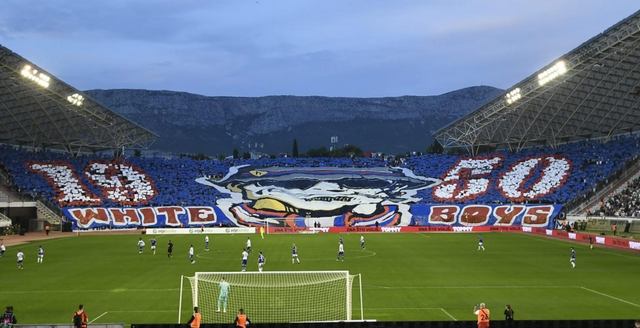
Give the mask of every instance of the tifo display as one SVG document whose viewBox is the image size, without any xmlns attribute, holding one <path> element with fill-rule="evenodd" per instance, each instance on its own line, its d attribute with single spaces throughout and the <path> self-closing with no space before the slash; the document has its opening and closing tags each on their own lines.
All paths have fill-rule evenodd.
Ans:
<svg viewBox="0 0 640 328">
<path fill-rule="evenodd" d="M 411 157 L 394 165 L 381 159 L 287 158 L 252 160 L 204 160 L 131 157 L 113 161 L 98 157 L 72 157 L 58 153 L 22 151 L 5 146 L 0 154 L 0 162 L 9 170 L 18 188 L 38 197 L 44 197 L 61 208 L 77 229 L 114 229 L 146 227 L 259 226 L 285 227 L 440 226 L 519 225 L 550 226 L 564 204 L 590 191 L 598 183 L 623 166 L 625 162 L 639 153 L 638 138 L 629 135 L 605 143 L 585 142 L 565 145 L 555 149 L 526 150 L 518 153 L 498 152 L 473 157 L 450 155 L 427 155 Z"/>
</svg>

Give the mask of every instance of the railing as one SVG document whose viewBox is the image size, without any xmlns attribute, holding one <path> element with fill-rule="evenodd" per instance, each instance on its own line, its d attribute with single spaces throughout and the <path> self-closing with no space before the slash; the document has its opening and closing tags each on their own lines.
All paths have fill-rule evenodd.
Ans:
<svg viewBox="0 0 640 328">
<path fill-rule="evenodd" d="M 8 217 L 2 213 L 0 211 L 0 228 L 2 228 L 10 226 L 12 224 L 12 220 Z"/>
<path fill-rule="evenodd" d="M 38 218 L 44 219 L 46 221 L 50 224 L 54 226 L 60 225 L 62 218 L 62 217 L 55 212 L 50 208 L 42 202 L 40 200 L 36 200 L 36 204 L 37 214 Z"/>
</svg>

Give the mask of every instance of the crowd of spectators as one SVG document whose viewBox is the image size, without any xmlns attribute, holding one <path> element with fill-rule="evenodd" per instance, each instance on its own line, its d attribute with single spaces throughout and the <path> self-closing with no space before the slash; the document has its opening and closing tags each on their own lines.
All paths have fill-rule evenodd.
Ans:
<svg viewBox="0 0 640 328">
<path fill-rule="evenodd" d="M 600 214 L 606 216 L 629 217 L 640 217 L 640 176 L 631 181 L 620 191 L 607 199 L 602 201 L 600 205 Z"/>
<path fill-rule="evenodd" d="M 289 167 L 364 167 L 399 166 L 412 170 L 416 175 L 444 179 L 443 185 L 440 190 L 424 189 L 416 194 L 422 203 L 483 203 L 488 204 L 511 203 L 543 203 L 562 204 L 593 190 L 597 184 L 622 168 L 626 162 L 637 156 L 640 151 L 639 138 L 628 136 L 606 142 L 588 141 L 563 145 L 557 148 L 530 149 L 515 153 L 500 151 L 476 156 L 488 161 L 468 161 L 468 156 L 440 154 L 428 154 L 400 159 L 364 158 L 283 158 L 203 160 L 188 158 L 140 157 L 132 156 L 115 162 L 110 156 L 92 155 L 73 156 L 67 153 L 44 151 L 35 152 L 8 146 L 0 146 L 0 165 L 10 174 L 15 188 L 21 193 L 50 200 L 60 206 L 96 205 L 80 197 L 80 203 L 63 203 L 43 173 L 50 174 L 54 168 L 42 165 L 53 162 L 68 165 L 79 184 L 68 187 L 89 198 L 98 197 L 100 206 L 116 207 L 141 205 L 162 206 L 214 205 L 217 199 L 228 196 L 211 187 L 194 182 L 199 177 L 221 178 L 228 173 L 230 167 L 244 164 L 259 168 L 272 166 Z M 606 210 L 629 215 L 638 215 L 638 180 L 628 190 L 607 201 Z M 62 181 L 74 181 L 74 177 L 63 169 L 58 176 Z M 461 189 L 457 197 L 443 198 L 437 195 Z M 113 170 L 119 178 L 103 175 Z M 465 161 L 475 163 L 467 168 L 460 164 Z M 141 191 L 133 195 L 126 191 L 132 188 Z"/>
</svg>

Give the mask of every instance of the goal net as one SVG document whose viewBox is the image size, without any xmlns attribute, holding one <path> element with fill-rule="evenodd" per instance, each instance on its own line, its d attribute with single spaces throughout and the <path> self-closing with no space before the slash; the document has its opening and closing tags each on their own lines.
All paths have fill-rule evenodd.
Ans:
<svg viewBox="0 0 640 328">
<path fill-rule="evenodd" d="M 362 308 L 361 295 L 362 289 L 360 275 L 350 275 L 348 271 L 289 271 L 277 272 L 196 272 L 194 277 L 186 277 L 191 284 L 192 304 L 199 307 L 204 323 L 232 323 L 239 309 L 244 309 L 250 319 L 257 323 L 331 321 L 352 320 L 352 293 L 354 277 L 358 277 L 360 312 L 362 317 Z M 229 285 L 226 301 L 226 313 L 224 293 L 221 286 L 223 278 Z"/>
</svg>

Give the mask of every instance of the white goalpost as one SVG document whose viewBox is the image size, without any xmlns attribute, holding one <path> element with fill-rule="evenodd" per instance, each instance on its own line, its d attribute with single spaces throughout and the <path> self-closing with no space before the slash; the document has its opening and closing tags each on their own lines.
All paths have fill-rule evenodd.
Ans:
<svg viewBox="0 0 640 328">
<path fill-rule="evenodd" d="M 182 315 L 183 303 L 183 279 L 187 279 L 191 285 L 192 306 L 198 306 L 204 323 L 232 323 L 239 308 L 244 309 L 250 319 L 257 323 L 352 321 L 352 311 L 354 280 L 357 286 L 360 320 L 363 320 L 362 283 L 361 275 L 350 275 L 348 271 L 270 271 L 268 272 L 196 272 L 193 277 L 181 277 L 178 316 L 178 323 L 182 323 Z M 228 297 L 224 303 L 224 297 L 220 297 L 220 284 L 224 279 L 229 285 Z"/>
</svg>

